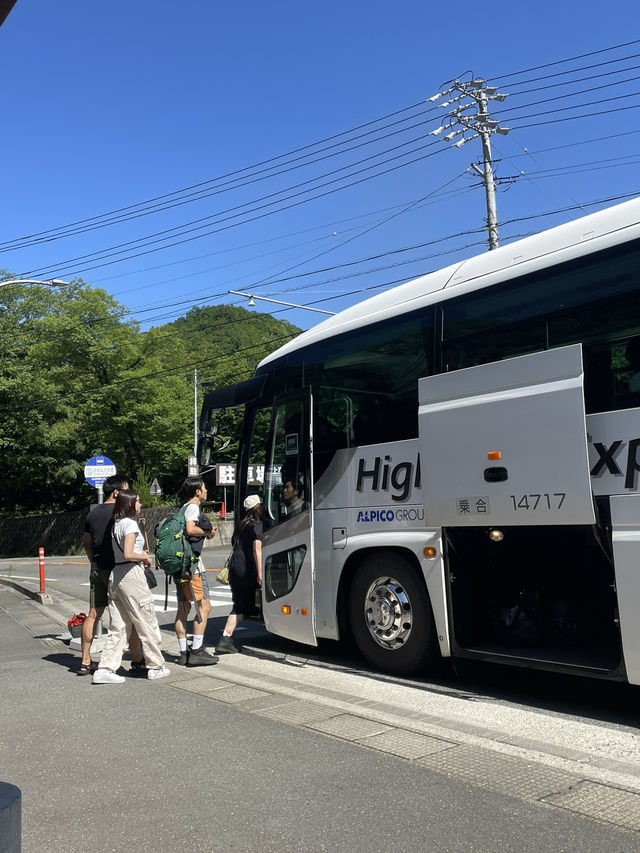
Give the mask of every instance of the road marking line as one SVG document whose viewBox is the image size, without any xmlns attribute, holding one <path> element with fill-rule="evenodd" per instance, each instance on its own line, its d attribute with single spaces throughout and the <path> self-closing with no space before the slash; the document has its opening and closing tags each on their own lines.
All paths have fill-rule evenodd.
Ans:
<svg viewBox="0 0 640 853">
<path fill-rule="evenodd" d="M 2 574 L 0 577 L 5 578 L 11 580 L 30 580 L 35 582 L 39 582 L 39 577 L 31 576 L 21 576 L 10 574 L 12 575 L 6 575 Z M 53 581 L 59 581 L 55 578 L 46 577 L 46 582 Z"/>
</svg>

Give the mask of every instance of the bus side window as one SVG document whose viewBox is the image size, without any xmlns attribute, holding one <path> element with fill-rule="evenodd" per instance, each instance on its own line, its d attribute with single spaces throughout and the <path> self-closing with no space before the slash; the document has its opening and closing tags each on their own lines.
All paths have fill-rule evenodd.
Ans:
<svg viewBox="0 0 640 853">
<path fill-rule="evenodd" d="M 640 337 L 636 336 L 626 341 L 618 341 L 611 346 L 611 372 L 613 387 L 613 398 L 611 408 L 617 409 L 634 408 L 640 406 Z"/>
<path fill-rule="evenodd" d="M 611 403 L 614 393 L 614 376 L 611 364 L 611 349 L 607 346 L 596 348 L 583 347 L 585 409 L 587 413 L 607 411 L 611 408 Z"/>
<path fill-rule="evenodd" d="M 267 456 L 265 480 L 264 519 L 267 526 L 271 526 L 281 523 L 290 513 L 290 504 L 295 496 L 284 493 L 284 486 L 288 480 L 295 484 L 298 496 L 304 504 L 308 501 L 307 488 L 307 474 L 309 466 L 308 451 L 308 432 L 307 425 L 308 413 L 304 400 L 297 398 L 292 398 L 278 404 L 274 413 L 272 443 Z"/>
<path fill-rule="evenodd" d="M 357 446 L 365 445 L 375 443 L 379 437 L 379 433 L 377 405 L 377 399 L 373 397 L 364 396 L 360 398 L 357 407 L 357 412 L 354 419 L 354 439 Z"/>
<path fill-rule="evenodd" d="M 330 464 L 336 450 L 353 446 L 353 404 L 350 397 L 342 392 L 337 393 L 336 396 L 331 396 L 331 390 L 326 389 L 320 389 L 320 393 L 329 391 L 329 398 L 314 401 L 313 426 L 314 464 L 314 476 L 316 481 Z"/>
<path fill-rule="evenodd" d="M 640 393 L 640 337 L 635 337 L 628 342 L 625 351 L 626 357 L 630 371 L 627 381 L 627 393 Z"/>
</svg>

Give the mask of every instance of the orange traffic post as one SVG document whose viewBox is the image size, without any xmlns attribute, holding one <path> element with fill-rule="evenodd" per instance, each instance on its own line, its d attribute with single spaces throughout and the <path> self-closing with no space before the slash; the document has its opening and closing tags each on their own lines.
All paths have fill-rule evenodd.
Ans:
<svg viewBox="0 0 640 853">
<path fill-rule="evenodd" d="M 220 517 L 221 519 L 225 519 L 226 518 L 225 513 L 225 504 L 223 501 L 221 504 Z"/>
<path fill-rule="evenodd" d="M 45 571 L 44 552 L 44 548 L 40 546 L 39 551 L 39 573 L 40 587 L 39 591 L 41 594 L 45 593 Z"/>
</svg>

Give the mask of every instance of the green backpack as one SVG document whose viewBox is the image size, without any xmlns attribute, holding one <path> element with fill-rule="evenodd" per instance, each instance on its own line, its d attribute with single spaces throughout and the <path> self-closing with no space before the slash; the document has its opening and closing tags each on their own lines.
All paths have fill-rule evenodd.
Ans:
<svg viewBox="0 0 640 853">
<path fill-rule="evenodd" d="M 191 564 L 197 562 L 198 558 L 194 553 L 187 539 L 185 529 L 185 513 L 184 508 L 177 513 L 160 521 L 155 529 L 156 537 L 155 554 L 157 567 L 161 568 L 167 576 L 179 574 L 184 578 L 191 578 Z"/>
</svg>

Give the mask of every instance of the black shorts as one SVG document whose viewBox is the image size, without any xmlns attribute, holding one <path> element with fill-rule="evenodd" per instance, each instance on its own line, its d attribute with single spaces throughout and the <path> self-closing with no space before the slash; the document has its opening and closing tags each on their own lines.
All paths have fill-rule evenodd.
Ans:
<svg viewBox="0 0 640 853">
<path fill-rule="evenodd" d="M 91 568 L 89 579 L 90 591 L 90 608 L 105 608 L 108 604 L 108 586 L 111 573 L 111 569 L 106 570 L 102 569 L 95 569 Z"/>
</svg>

